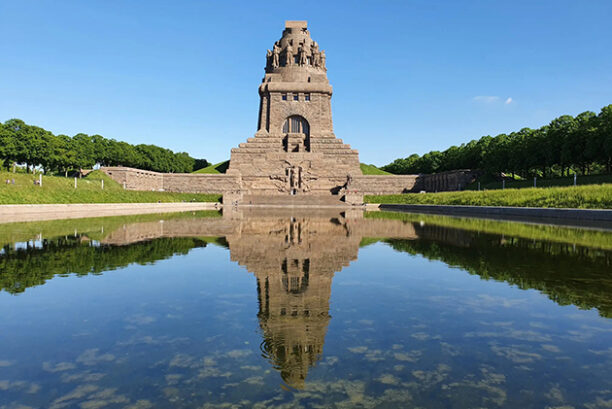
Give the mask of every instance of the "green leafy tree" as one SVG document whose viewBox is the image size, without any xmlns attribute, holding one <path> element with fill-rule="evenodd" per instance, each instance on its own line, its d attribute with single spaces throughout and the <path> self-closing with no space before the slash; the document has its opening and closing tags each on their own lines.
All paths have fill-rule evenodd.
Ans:
<svg viewBox="0 0 612 409">
<path fill-rule="evenodd" d="M 597 136 L 601 149 L 600 160 L 606 167 L 608 173 L 612 172 L 612 104 L 602 108 L 602 109 L 598 116 L 598 125 Z"/>
</svg>

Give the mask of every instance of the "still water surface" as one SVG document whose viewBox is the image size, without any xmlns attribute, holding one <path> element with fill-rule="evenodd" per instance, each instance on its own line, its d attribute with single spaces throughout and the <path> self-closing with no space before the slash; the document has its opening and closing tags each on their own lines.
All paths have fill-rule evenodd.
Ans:
<svg viewBox="0 0 612 409">
<path fill-rule="evenodd" d="M 110 408 L 440 408 L 609 408 L 612 404 L 612 238 L 611 232 L 409 214 L 312 212 L 308 214 L 280 210 L 274 214 L 256 212 L 155 215 L 0 225 L 0 394 L 0 408 Z"/>
</svg>

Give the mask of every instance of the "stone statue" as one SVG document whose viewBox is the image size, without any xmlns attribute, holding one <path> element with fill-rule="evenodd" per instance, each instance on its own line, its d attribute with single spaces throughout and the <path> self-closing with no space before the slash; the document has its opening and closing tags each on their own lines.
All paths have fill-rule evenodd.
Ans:
<svg viewBox="0 0 612 409">
<path fill-rule="evenodd" d="M 311 45 L 311 52 L 312 64 L 315 68 L 320 66 L 320 55 L 318 45 L 315 40 Z"/>
<path fill-rule="evenodd" d="M 272 54 L 272 68 L 276 68 L 279 67 L 279 59 L 280 49 L 277 43 L 275 43 L 273 47 Z"/>
<path fill-rule="evenodd" d="M 305 45 L 300 48 L 299 58 L 300 64 L 301 65 L 303 66 L 308 64 L 307 53 L 306 55 Z"/>
<path fill-rule="evenodd" d="M 296 189 L 299 185 L 298 175 L 297 168 L 294 166 L 290 168 L 290 179 L 289 183 L 290 185 L 290 189 Z"/>
<path fill-rule="evenodd" d="M 288 44 L 286 48 L 286 65 L 289 66 L 293 65 L 293 61 L 294 57 L 293 52 L 293 47 L 290 45 L 292 44 Z"/>
<path fill-rule="evenodd" d="M 321 50 L 320 55 L 320 65 L 325 71 L 326 69 L 326 58 L 325 51 L 323 50 Z"/>
<path fill-rule="evenodd" d="M 272 51 L 268 49 L 266 53 L 266 71 L 268 71 L 272 66 Z"/>
</svg>

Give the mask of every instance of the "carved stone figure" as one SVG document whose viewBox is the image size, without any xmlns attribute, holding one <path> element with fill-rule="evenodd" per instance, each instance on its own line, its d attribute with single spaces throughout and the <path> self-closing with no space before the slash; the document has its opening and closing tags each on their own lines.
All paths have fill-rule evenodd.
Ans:
<svg viewBox="0 0 612 409">
<path fill-rule="evenodd" d="M 292 191 L 298 188 L 299 188 L 300 180 L 300 171 L 299 167 L 294 166 L 289 169 L 289 172 L 290 177 L 289 186 Z"/>
<path fill-rule="evenodd" d="M 266 71 L 269 71 L 272 66 L 272 51 L 268 49 L 266 55 Z"/>
<path fill-rule="evenodd" d="M 315 67 L 319 67 L 321 63 L 320 54 L 318 45 L 316 41 L 313 41 L 312 45 L 311 45 L 312 65 Z"/>
<path fill-rule="evenodd" d="M 289 66 L 293 65 L 294 56 L 293 51 L 293 47 L 290 45 L 292 44 L 288 44 L 286 48 L 286 65 Z"/>
<path fill-rule="evenodd" d="M 326 58 L 325 51 L 323 50 L 321 50 L 320 57 L 320 65 L 325 71 L 326 69 Z"/>
<path fill-rule="evenodd" d="M 305 49 L 306 47 L 304 44 L 300 49 L 299 59 L 300 61 L 300 65 L 304 66 L 308 64 L 307 54 Z"/>
<path fill-rule="evenodd" d="M 272 68 L 275 68 L 279 67 L 279 59 L 280 49 L 278 45 L 278 42 L 276 42 L 273 47 L 272 54 Z"/>
</svg>

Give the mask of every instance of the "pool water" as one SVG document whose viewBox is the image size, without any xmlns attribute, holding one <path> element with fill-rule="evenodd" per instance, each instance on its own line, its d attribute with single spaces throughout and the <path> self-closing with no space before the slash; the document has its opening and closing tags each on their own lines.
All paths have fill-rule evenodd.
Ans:
<svg viewBox="0 0 612 409">
<path fill-rule="evenodd" d="M 280 210 L 272 212 L 254 210 L 137 216 L 0 225 L 0 408 L 7 408 L 323 408 L 609 408 L 612 404 L 612 233 L 607 231 L 413 214 Z"/>
</svg>

